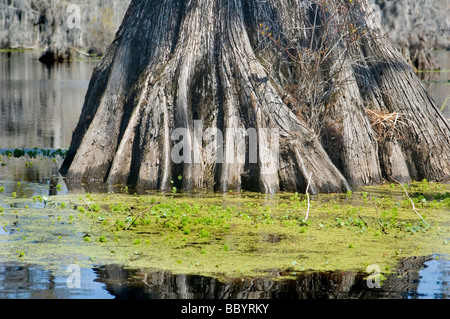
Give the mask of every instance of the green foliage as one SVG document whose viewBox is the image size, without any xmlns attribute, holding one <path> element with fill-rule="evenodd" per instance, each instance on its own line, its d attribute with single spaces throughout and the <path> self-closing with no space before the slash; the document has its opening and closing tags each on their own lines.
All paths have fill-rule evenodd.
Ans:
<svg viewBox="0 0 450 319">
<path fill-rule="evenodd" d="M 20 149 L 17 148 L 13 150 L 6 150 L 2 152 L 2 155 L 6 156 L 9 158 L 13 157 L 16 158 L 29 157 L 27 158 L 33 159 L 38 157 L 38 155 L 49 158 L 54 158 L 52 159 L 59 157 L 64 159 L 67 154 L 67 150 L 58 149 L 54 150 L 50 149 L 41 149 L 35 148 L 30 150 Z"/>
<path fill-rule="evenodd" d="M 210 234 L 206 229 L 202 229 L 199 233 L 199 236 L 202 238 L 207 238 L 211 235 Z"/>
<path fill-rule="evenodd" d="M 101 235 L 98 239 L 99 242 L 104 243 L 107 241 L 107 240 L 105 235 Z"/>
<path fill-rule="evenodd" d="M 77 211 L 81 213 L 85 213 L 86 211 L 85 207 L 81 206 L 78 206 L 77 209 Z"/>
<path fill-rule="evenodd" d="M 16 148 L 13 152 L 13 156 L 16 158 L 21 158 L 19 157 L 25 156 L 25 151 L 17 149 Z"/>
<path fill-rule="evenodd" d="M 92 244 L 82 245 L 87 252 L 96 249 L 93 255 L 99 260 L 102 253 L 107 252 L 107 258 L 111 258 L 110 251 L 114 251 L 114 258 L 144 265 L 150 260 L 164 266 L 168 260 L 173 267 L 176 260 L 183 260 L 179 265 L 184 270 L 199 263 L 198 269 L 218 272 L 234 270 L 238 268 L 248 270 L 252 267 L 262 269 L 285 267 L 293 260 L 297 261 L 296 269 L 306 268 L 344 269 L 350 264 L 356 267 L 367 261 L 368 256 L 378 264 L 387 264 L 382 261 L 394 257 L 394 250 L 399 257 L 411 252 L 409 247 L 426 246 L 429 239 L 438 234 L 438 242 L 430 246 L 448 247 L 441 234 L 449 228 L 443 221 L 439 227 L 437 222 L 448 209 L 450 198 L 445 185 L 438 189 L 435 184 L 429 182 L 427 191 L 421 182 L 409 185 L 410 196 L 421 205 L 420 211 L 432 228 L 419 220 L 413 211 L 401 188 L 394 188 L 392 195 L 386 195 L 386 190 L 390 191 L 389 185 L 377 190 L 366 188 L 363 193 L 355 190 L 350 201 L 345 195 L 319 195 L 312 198 L 309 219 L 305 221 L 306 206 L 301 194 L 276 194 L 270 202 L 265 195 L 246 193 L 204 197 L 162 195 L 158 197 L 148 195 L 136 196 L 124 194 L 105 195 L 89 194 L 78 196 L 48 198 L 46 209 L 42 210 L 40 205 L 33 205 L 25 212 L 23 208 L 28 203 L 18 199 L 14 201 L 15 209 L 7 207 L 11 199 L 3 196 L 6 217 L 10 225 L 15 221 L 14 211 L 18 212 L 22 222 L 26 216 L 34 216 L 36 212 L 43 213 L 46 227 L 71 227 L 74 233 L 73 240 Z M 65 222 L 65 211 L 54 212 L 65 207 L 62 203 L 82 214 L 75 215 L 67 212 L 69 224 Z M 230 266 L 222 257 L 233 255 L 233 262 L 240 264 Z M 24 231 L 28 227 L 22 226 L 24 236 L 31 242 L 34 238 Z M 44 197 L 36 196 L 32 199 L 43 203 Z M 80 239 L 79 233 L 89 234 Z M 20 248 L 25 251 L 32 251 L 28 247 Z M 135 220 L 134 227 L 128 228 Z M 381 258 L 381 262 L 372 259 Z"/>
</svg>

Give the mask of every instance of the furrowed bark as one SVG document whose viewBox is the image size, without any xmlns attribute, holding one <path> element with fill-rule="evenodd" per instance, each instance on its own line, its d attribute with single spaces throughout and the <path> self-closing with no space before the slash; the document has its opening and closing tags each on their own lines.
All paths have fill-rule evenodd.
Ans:
<svg viewBox="0 0 450 319">
<path fill-rule="evenodd" d="M 371 76 L 365 77 L 375 84 L 372 88 L 374 96 L 380 109 L 385 112 L 391 113 L 396 112 L 401 116 L 401 124 L 397 123 L 395 129 L 397 133 L 392 143 L 388 137 L 385 142 L 392 144 L 387 147 L 393 150 L 389 160 L 396 165 L 390 165 L 385 161 L 384 166 L 393 171 L 391 173 L 385 172 L 388 177 L 400 176 L 402 180 L 407 178 L 405 167 L 407 167 L 409 177 L 415 180 L 427 179 L 438 181 L 448 181 L 450 177 L 450 126 L 425 89 L 411 67 L 384 37 L 367 37 L 361 42 L 360 50 L 366 56 L 371 56 L 370 61 L 365 65 Z M 365 16 L 369 16 L 370 12 L 362 6 Z M 375 27 L 379 30 L 380 26 L 376 23 Z"/>
<path fill-rule="evenodd" d="M 312 7 L 300 0 L 247 1 L 237 0 L 156 1 L 146 0 L 132 2 L 114 42 L 93 75 L 78 126 L 74 133 L 72 144 L 62 170 L 70 184 L 99 182 L 111 185 L 126 185 L 145 190 L 167 190 L 174 186 L 185 190 L 206 189 L 225 191 L 242 189 L 272 193 L 282 190 L 305 192 L 311 174 L 310 192 L 346 192 L 351 186 L 377 184 L 384 178 L 444 180 L 449 174 L 449 127 L 410 68 L 385 40 L 377 37 L 378 25 L 371 20 L 368 3 L 364 0 L 354 1 L 351 8 L 355 23 L 366 29 L 368 34 L 348 47 L 335 27 L 336 51 L 319 71 L 322 76 L 342 84 L 332 92 L 324 112 L 317 110 L 323 128 L 315 129 L 284 100 L 285 86 L 296 82 L 300 77 L 313 78 L 316 74 L 305 73 L 286 60 L 288 53 L 268 41 L 261 47 L 261 25 L 270 27 L 280 44 L 289 44 L 296 40 L 299 46 L 316 46 L 327 25 L 324 20 L 328 15 L 339 15 L 338 4 L 321 17 L 316 14 L 322 3 Z M 374 128 L 370 111 L 401 113 L 401 122 L 387 138 L 381 139 Z M 314 32 L 306 32 L 306 19 L 314 19 Z M 332 72 L 335 65 L 342 66 L 340 72 Z M 175 162 L 174 154 L 185 159 Z M 274 137 L 273 132 L 279 133 L 279 139 Z M 318 89 L 317 94 L 326 95 Z"/>
</svg>

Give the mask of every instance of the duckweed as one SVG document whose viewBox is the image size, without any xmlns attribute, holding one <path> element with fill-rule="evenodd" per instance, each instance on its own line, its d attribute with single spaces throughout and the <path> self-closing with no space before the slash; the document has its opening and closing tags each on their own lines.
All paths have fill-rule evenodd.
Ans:
<svg viewBox="0 0 450 319">
<path fill-rule="evenodd" d="M 450 185 L 419 182 L 408 185 L 409 195 L 418 203 L 416 207 L 429 224 L 423 223 L 414 212 L 401 187 L 388 185 L 353 190 L 351 196 L 336 194 L 311 196 L 311 208 L 308 220 L 304 220 L 307 207 L 304 195 L 283 193 L 268 196 L 254 193 L 189 195 L 155 194 L 140 195 L 114 194 L 87 194 L 80 196 L 67 195 L 49 197 L 44 208 L 30 205 L 25 215 L 22 208 L 30 203 L 31 199 L 13 198 L 14 209 L 8 207 L 12 197 L 0 196 L 0 208 L 3 207 L 2 225 L 12 225 L 16 220 L 13 211 L 19 211 L 21 235 L 16 232 L 18 227 L 8 226 L 8 240 L 0 243 L 0 260 L 8 259 L 9 251 L 28 251 L 21 257 L 28 262 L 63 262 L 70 256 L 90 263 L 94 257 L 97 263 L 116 263 L 134 267 L 150 267 L 174 272 L 232 276 L 239 268 L 239 276 L 269 275 L 274 268 L 294 272 L 309 270 L 364 270 L 367 264 L 380 264 L 385 269 L 393 269 L 400 257 L 421 256 L 433 253 L 450 254 L 449 229 Z M 27 240 L 15 241 L 16 236 L 26 236 Z M 35 197 L 32 202 L 41 202 L 43 198 Z M 48 233 L 63 234 L 55 237 Z M 197 263 L 202 267 L 189 267 Z M 59 237 L 61 242 L 55 246 Z"/>
</svg>

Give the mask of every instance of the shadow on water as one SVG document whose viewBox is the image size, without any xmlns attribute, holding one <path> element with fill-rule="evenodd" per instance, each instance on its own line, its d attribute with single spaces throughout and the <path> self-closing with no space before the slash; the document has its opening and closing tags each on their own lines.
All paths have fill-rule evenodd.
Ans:
<svg viewBox="0 0 450 319">
<path fill-rule="evenodd" d="M 298 274 L 296 278 L 275 280 L 266 278 L 238 279 L 230 279 L 220 280 L 216 278 L 193 275 L 176 275 L 161 271 L 157 272 L 143 269 L 128 269 L 115 265 L 107 265 L 92 269 L 81 269 L 80 288 L 69 289 L 67 285 L 68 273 L 61 272 L 59 275 L 34 265 L 4 264 L 0 266 L 0 299 L 52 299 L 56 298 L 69 299 L 81 298 L 86 299 L 242 299 L 378 299 L 446 299 L 450 297 L 450 289 L 448 281 L 450 259 L 440 256 L 428 256 L 430 257 L 411 258 L 401 261 L 394 273 L 387 275 L 380 288 L 369 288 L 367 284 L 367 274 L 350 272 L 307 272 Z"/>
</svg>

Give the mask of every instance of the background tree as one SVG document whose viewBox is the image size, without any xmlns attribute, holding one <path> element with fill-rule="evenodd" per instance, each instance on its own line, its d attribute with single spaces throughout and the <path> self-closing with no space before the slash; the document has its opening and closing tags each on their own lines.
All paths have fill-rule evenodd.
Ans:
<svg viewBox="0 0 450 319">
<path fill-rule="evenodd" d="M 444 0 L 405 0 L 401 1 L 383 0 L 375 0 L 374 3 L 379 6 L 383 29 L 387 37 L 411 64 L 418 70 L 431 70 L 440 69 L 439 63 L 433 55 L 431 50 L 435 50 L 450 49 L 450 19 L 448 18 L 450 11 L 450 1 Z"/>
<path fill-rule="evenodd" d="M 271 192 L 281 190 L 304 191 L 311 176 L 311 192 L 341 192 L 355 186 L 381 183 L 383 178 L 407 181 L 413 179 L 446 180 L 450 175 L 450 131 L 449 126 L 409 65 L 382 34 L 380 25 L 368 1 L 262 0 L 213 0 L 177 1 L 142 0 L 132 1 L 114 41 L 92 77 L 81 116 L 62 170 L 70 184 L 100 182 L 123 184 L 150 189 L 169 189 L 171 179 L 187 190 L 206 187 L 223 191 L 244 189 Z M 171 132 L 176 128 L 185 128 L 191 132 L 191 149 L 206 158 L 205 145 L 194 146 L 194 120 L 202 120 L 206 127 L 217 127 L 225 133 L 234 128 L 257 128 L 259 140 L 257 165 L 249 162 L 249 142 L 233 146 L 225 139 L 225 158 L 236 159 L 244 151 L 247 159 L 243 165 L 236 160 L 217 163 L 207 170 L 204 163 L 173 163 L 169 152 L 176 141 L 172 141 Z M 265 152 L 261 143 L 271 143 L 264 128 L 280 129 L 280 156 L 276 158 Z M 278 162 L 275 172 L 267 173 L 265 163 Z"/>
<path fill-rule="evenodd" d="M 67 11 L 68 7 L 75 4 L 68 0 L 51 1 L 39 0 L 0 0 L 0 48 L 34 48 L 45 49 L 47 58 L 68 59 L 82 51 L 99 54 L 103 54 L 114 37 L 114 33 L 117 29 L 131 0 L 111 0 L 77 1 L 76 5 L 80 7 L 82 24 L 80 28 L 68 28 L 67 20 L 69 15 Z M 450 2 L 446 0 L 404 0 L 400 1 L 386 0 L 369 0 L 375 5 L 382 20 L 383 31 L 394 45 L 413 66 L 419 70 L 439 69 L 439 62 L 432 56 L 431 49 L 450 49 L 450 27 L 448 13 L 450 9 Z"/>
<path fill-rule="evenodd" d="M 49 60 L 66 60 L 78 55 L 78 52 L 103 54 L 114 38 L 115 33 L 119 27 L 130 1 L 106 0 L 95 0 L 91 1 L 83 0 L 74 1 L 64 0 L 51 1 L 45 0 L 0 0 L 0 48 L 13 48 L 42 49 Z M 71 13 L 67 10 L 71 4 L 77 5 L 79 9 L 81 23 L 79 28 L 70 28 L 68 24 Z"/>
</svg>

